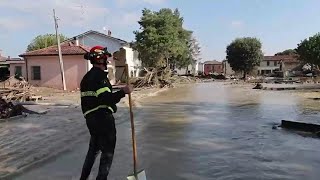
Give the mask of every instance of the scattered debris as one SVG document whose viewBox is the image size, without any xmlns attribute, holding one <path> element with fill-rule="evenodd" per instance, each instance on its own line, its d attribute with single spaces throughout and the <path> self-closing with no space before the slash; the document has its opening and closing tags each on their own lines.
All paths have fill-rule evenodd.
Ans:
<svg viewBox="0 0 320 180">
<path fill-rule="evenodd" d="M 141 78 L 137 78 L 132 81 L 134 82 L 130 82 L 134 85 L 135 88 L 148 87 L 161 87 L 159 88 L 168 87 L 172 87 L 172 83 L 169 80 L 169 79 L 171 75 L 170 70 L 169 70 L 166 68 L 156 69 L 158 68 L 144 68 L 146 72 L 145 76 Z"/>
<path fill-rule="evenodd" d="M 43 98 L 40 96 L 36 96 L 31 90 L 31 85 L 22 77 L 17 77 L 13 76 L 9 78 L 4 82 L 4 87 L 0 89 L 0 95 L 4 100 L 9 101 L 36 101 Z"/>
<path fill-rule="evenodd" d="M 201 78 L 197 78 L 192 76 L 179 76 L 175 75 L 175 76 L 170 77 L 170 79 L 169 79 L 171 83 L 193 83 L 202 81 L 199 79 Z"/>
<path fill-rule="evenodd" d="M 207 82 L 211 82 L 215 80 L 214 78 L 210 77 L 203 76 L 183 75 L 177 75 L 173 73 L 169 70 L 165 68 L 158 69 L 152 68 L 148 68 L 150 69 L 145 69 L 144 77 L 133 79 L 131 83 L 133 84 L 135 88 L 157 87 L 163 88 L 164 87 L 173 87 L 175 83 L 176 84 L 193 83 Z"/>
<path fill-rule="evenodd" d="M 17 116 L 22 115 L 25 113 L 30 113 L 28 114 L 36 113 L 26 108 L 21 104 L 16 104 L 13 102 L 17 102 L 36 101 L 43 98 L 40 96 L 35 95 L 31 90 L 31 85 L 22 77 L 11 76 L 11 77 L 6 80 L 3 84 L 3 88 L 0 88 L 0 119 L 5 119 Z"/>
<path fill-rule="evenodd" d="M 252 89 L 263 89 L 263 88 L 262 84 L 258 83 L 257 83 L 255 87 Z"/>
<path fill-rule="evenodd" d="M 320 125 L 318 124 L 307 123 L 291 121 L 286 120 L 282 120 L 281 125 L 282 128 L 285 128 L 300 131 L 311 133 L 316 135 L 320 137 Z"/>
<path fill-rule="evenodd" d="M 32 86 L 22 77 L 12 76 L 8 78 L 4 83 L 4 88 L 10 87 L 17 88 L 28 89 Z"/>
<path fill-rule="evenodd" d="M 12 105 L 14 104 L 10 102 L 6 102 L 4 99 L 0 98 L 0 119 L 6 119 L 14 116 L 21 115 L 22 115 L 22 113 L 24 109 L 25 108 L 21 105 Z"/>
</svg>

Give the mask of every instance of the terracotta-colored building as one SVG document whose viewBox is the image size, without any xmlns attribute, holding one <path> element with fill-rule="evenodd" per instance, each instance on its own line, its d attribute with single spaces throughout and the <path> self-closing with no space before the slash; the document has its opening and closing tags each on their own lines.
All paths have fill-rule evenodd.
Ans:
<svg viewBox="0 0 320 180">
<path fill-rule="evenodd" d="M 21 73 L 29 83 L 35 86 L 52 87 L 52 88 L 63 89 L 62 76 L 61 77 L 60 65 L 57 46 L 50 46 L 50 47 L 33 51 L 27 52 L 18 56 L 25 58 L 24 69 L 26 71 Z M 88 69 L 88 61 L 83 58 L 85 53 L 91 49 L 71 42 L 61 43 L 61 50 L 63 58 L 63 62 L 64 70 L 66 85 L 67 90 L 73 90 L 78 88 L 82 78 Z M 24 65 L 20 63 L 21 64 L 12 64 L 10 69 L 17 69 L 17 67 Z"/>
<path fill-rule="evenodd" d="M 224 73 L 223 70 L 223 66 L 222 62 L 221 62 L 214 60 L 212 61 L 208 61 L 204 62 L 204 74 L 207 75 L 211 73 Z"/>
</svg>

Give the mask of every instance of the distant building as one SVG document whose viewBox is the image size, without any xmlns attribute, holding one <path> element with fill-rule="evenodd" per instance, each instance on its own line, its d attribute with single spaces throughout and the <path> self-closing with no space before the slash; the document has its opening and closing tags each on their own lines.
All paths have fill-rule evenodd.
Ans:
<svg viewBox="0 0 320 180">
<path fill-rule="evenodd" d="M 189 75 L 187 74 L 195 75 L 195 76 L 203 73 L 203 64 L 205 63 L 199 62 L 195 62 L 195 63 L 191 65 L 191 64 L 186 68 L 174 68 L 174 69 L 178 75 Z"/>
<path fill-rule="evenodd" d="M 225 72 L 223 72 L 223 67 L 222 62 L 221 62 L 214 60 L 212 61 L 208 61 L 204 62 L 204 73 L 205 75 L 209 75 L 211 73 L 217 73 L 221 74 Z"/>
<path fill-rule="evenodd" d="M 75 36 L 74 37 L 67 40 L 64 42 L 72 42 L 76 40 L 82 45 L 87 47 L 91 47 L 99 45 L 100 46 L 107 47 L 109 52 L 112 54 L 120 49 L 124 49 L 125 56 L 125 60 L 128 65 L 129 69 L 129 75 L 132 77 L 138 77 L 139 73 L 141 70 L 141 62 L 138 58 L 138 52 L 134 50 L 130 47 L 130 43 L 124 40 L 117 38 L 111 36 L 111 31 L 108 31 L 108 34 L 102 33 L 95 31 L 91 30 Z M 113 78 L 110 79 L 111 83 L 113 84 L 118 80 L 123 78 L 123 72 L 124 70 L 123 63 L 117 63 L 117 61 L 111 61 L 111 63 L 109 66 L 108 71 L 113 74 Z M 90 69 L 92 66 L 89 62 L 87 69 Z"/>
<path fill-rule="evenodd" d="M 0 80 L 5 80 L 10 76 L 18 75 L 22 76 L 24 74 L 22 74 L 24 66 L 19 63 L 22 63 L 23 65 L 24 61 L 20 58 L 11 58 L 10 56 L 6 57 L 2 56 L 1 51 L 0 49 Z M 18 69 L 15 69 L 15 65 L 18 64 L 22 65 L 16 68 Z"/>
<path fill-rule="evenodd" d="M 266 75 L 274 73 L 276 71 L 281 71 L 285 74 L 287 74 L 295 68 L 300 65 L 301 65 L 301 63 L 298 59 L 297 56 L 289 55 L 280 55 L 278 56 L 264 56 L 263 60 L 261 61 L 259 66 L 258 67 L 258 74 L 261 75 Z"/>
<path fill-rule="evenodd" d="M 223 68 L 223 73 L 226 75 L 234 75 L 235 74 L 235 70 L 234 72 L 232 68 L 230 65 L 227 60 L 223 60 L 222 62 Z"/>
<path fill-rule="evenodd" d="M 204 63 L 200 62 L 197 62 L 195 66 L 195 73 L 198 75 L 202 75 L 204 72 Z"/>
<path fill-rule="evenodd" d="M 7 58 L 2 56 L 2 50 L 0 50 L 0 80 L 5 80 L 9 75 L 10 74 L 9 69 L 9 65 L 6 61 Z"/>
<path fill-rule="evenodd" d="M 188 67 L 182 68 L 174 68 L 174 72 L 175 71 L 177 75 L 184 75 L 193 74 L 192 70 L 193 68 L 193 66 L 191 65 L 186 66 Z"/>
<path fill-rule="evenodd" d="M 9 68 L 10 76 L 21 76 L 25 78 L 26 80 L 26 74 L 25 61 L 23 59 L 19 58 L 10 58 L 10 57 L 5 61 L 9 64 Z"/>
<path fill-rule="evenodd" d="M 73 90 L 79 88 L 81 80 L 87 71 L 88 72 L 92 66 L 91 62 L 84 59 L 84 54 L 90 51 L 93 46 L 100 46 L 107 47 L 110 53 L 120 52 L 122 61 L 121 62 L 110 58 L 110 64 L 108 64 L 108 76 L 112 85 L 116 84 L 118 80 L 125 78 L 126 74 L 124 71 L 126 62 L 129 67 L 129 74 L 132 78 L 138 76 L 141 63 L 137 57 L 137 52 L 131 48 L 128 42 L 117 38 L 111 37 L 111 33 L 105 34 L 95 31 L 89 31 L 76 36 L 61 43 L 61 50 L 63 59 L 66 88 L 69 90 Z M 57 45 L 33 51 L 26 52 L 18 56 L 25 58 L 24 61 L 12 61 L 10 69 L 12 74 L 21 73 L 30 84 L 37 86 L 50 87 L 59 89 L 63 88 Z"/>
<path fill-rule="evenodd" d="M 45 48 L 24 53 L 19 56 L 24 58 L 25 64 L 23 67 L 22 73 L 30 84 L 35 86 L 56 88 L 59 89 L 63 89 L 62 78 L 61 73 L 57 45 Z M 88 70 L 87 68 L 89 63 L 90 62 L 84 59 L 84 54 L 89 52 L 90 48 L 74 43 L 69 42 L 61 43 L 61 51 L 63 58 L 63 62 L 65 78 L 66 86 L 67 90 L 74 90 L 80 87 L 80 83 L 82 78 Z M 14 65 L 16 69 L 23 65 L 21 64 Z"/>
</svg>

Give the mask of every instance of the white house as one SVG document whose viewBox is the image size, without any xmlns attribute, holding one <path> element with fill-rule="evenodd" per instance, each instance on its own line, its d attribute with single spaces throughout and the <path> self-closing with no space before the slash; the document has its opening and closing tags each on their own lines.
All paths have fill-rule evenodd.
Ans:
<svg viewBox="0 0 320 180">
<path fill-rule="evenodd" d="M 193 66 L 192 65 L 188 65 L 188 67 L 186 68 L 179 68 L 181 69 L 177 68 L 174 69 L 175 71 L 178 75 L 182 75 L 193 74 Z"/>
<path fill-rule="evenodd" d="M 139 74 L 140 69 L 141 71 L 141 62 L 138 58 L 138 53 L 131 48 L 129 43 L 127 41 L 113 37 L 112 37 L 110 32 L 107 34 L 102 33 L 95 31 L 91 30 L 86 32 L 79 35 L 77 35 L 65 41 L 72 41 L 88 47 L 99 46 L 107 47 L 109 52 L 112 54 L 117 51 L 119 51 L 122 47 L 125 51 L 126 56 L 125 54 L 126 63 L 128 64 L 129 68 L 130 76 L 137 77 Z M 112 84 L 116 83 L 115 82 L 116 73 L 119 74 L 123 74 L 124 67 L 123 66 L 119 67 L 116 66 L 116 63 L 113 59 L 108 67 L 108 70 L 111 77 L 112 78 L 109 77 Z M 87 69 L 88 71 L 92 66 L 88 60 Z"/>
<path fill-rule="evenodd" d="M 263 60 L 261 61 L 259 66 L 258 67 L 258 74 L 264 75 L 265 74 L 270 74 L 274 72 L 274 71 L 279 69 L 280 63 L 279 65 L 280 60 L 281 59 L 279 59 L 275 56 L 264 56 Z"/>
<path fill-rule="evenodd" d="M 202 74 L 204 69 L 204 63 L 200 62 L 196 62 L 193 64 L 189 64 L 187 68 L 180 68 L 182 69 L 175 68 L 175 72 L 176 71 L 178 75 L 185 75 L 190 74 L 195 75 Z"/>
<path fill-rule="evenodd" d="M 258 67 L 258 74 L 263 75 L 267 74 L 271 74 L 275 72 L 280 70 L 288 74 L 288 72 L 300 65 L 300 63 L 297 58 L 296 56 L 286 55 L 280 55 L 278 56 L 264 56 L 263 60 L 261 61 L 259 66 Z"/>
<path fill-rule="evenodd" d="M 196 75 L 201 74 L 203 74 L 204 70 L 204 63 L 200 62 L 197 62 L 195 65 L 195 71 Z"/>
</svg>

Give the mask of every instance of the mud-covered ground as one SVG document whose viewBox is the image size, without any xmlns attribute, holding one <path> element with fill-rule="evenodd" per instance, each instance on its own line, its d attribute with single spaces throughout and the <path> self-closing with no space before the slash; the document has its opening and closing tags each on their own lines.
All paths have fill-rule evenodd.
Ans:
<svg viewBox="0 0 320 180">
<path fill-rule="evenodd" d="M 279 123 L 282 119 L 297 120 L 309 122 L 319 122 L 319 102 L 311 97 L 319 96 L 317 90 L 307 91 L 274 91 L 252 90 L 253 84 L 233 85 L 222 83 L 209 83 L 205 84 L 182 85 L 168 91 L 155 89 L 143 90 L 134 92 L 135 108 L 140 166 L 146 168 L 149 179 L 166 179 L 171 180 L 186 179 L 297 179 L 307 176 L 311 179 L 316 179 L 320 175 L 316 169 L 320 164 L 319 158 L 314 155 L 319 153 L 320 142 L 316 139 L 306 138 L 290 132 L 279 130 L 272 130 L 272 125 Z M 49 108 L 47 115 L 31 115 L 6 122 L 0 123 L 0 171 L 2 176 L 17 172 L 37 161 L 53 155 L 70 148 L 68 153 L 29 171 L 24 171 L 18 180 L 33 179 L 76 179 L 79 175 L 87 147 L 88 133 L 79 106 L 79 96 L 77 92 L 64 93 L 55 91 L 55 94 L 45 100 L 46 102 L 73 103 L 74 105 L 67 107 L 40 106 L 36 108 Z M 127 97 L 120 104 L 119 111 L 116 115 L 119 138 L 113 166 L 111 172 L 110 179 L 123 179 L 132 169 L 130 130 L 130 125 L 128 118 Z M 97 164 L 93 170 L 91 179 L 94 179 L 97 169 Z M 44 90 L 42 95 L 53 94 L 48 90 Z M 152 98 L 144 98 L 152 95 Z"/>
<path fill-rule="evenodd" d="M 48 88 L 37 88 L 33 90 L 39 95 L 43 96 L 44 100 L 38 103 L 46 102 L 55 103 L 66 106 L 29 105 L 25 106 L 36 111 L 46 111 L 46 114 L 30 114 L 25 117 L 16 117 L 1 121 L 0 122 L 0 179 L 10 174 L 18 172 L 23 169 L 47 158 L 55 155 L 63 151 L 70 150 L 74 144 L 83 141 L 88 134 L 85 123 L 85 120 L 81 112 L 79 92 L 64 92 Z M 146 97 L 153 96 L 162 91 L 167 89 L 144 89 L 142 90 L 134 91 L 132 94 L 135 106 L 139 105 L 139 101 Z M 115 115 L 117 119 L 122 119 L 121 116 L 128 116 L 128 98 L 124 97 L 119 104 L 119 110 Z"/>
</svg>

